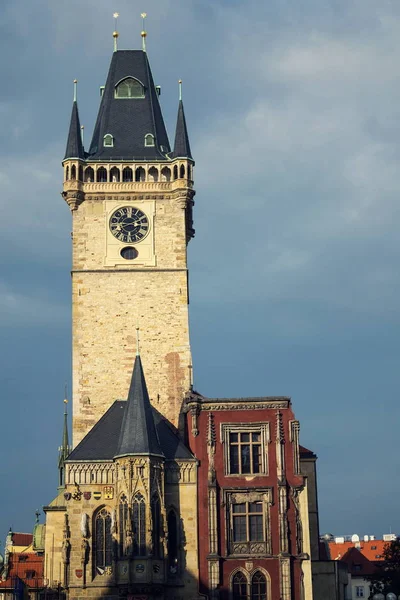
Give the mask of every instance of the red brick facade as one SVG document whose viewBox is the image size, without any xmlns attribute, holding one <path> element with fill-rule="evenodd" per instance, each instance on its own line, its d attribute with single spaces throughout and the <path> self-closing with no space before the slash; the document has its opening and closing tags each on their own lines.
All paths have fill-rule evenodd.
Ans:
<svg viewBox="0 0 400 600">
<path fill-rule="evenodd" d="M 188 403 L 187 434 L 190 448 L 199 461 L 198 483 L 199 553 L 199 591 L 214 599 L 243 598 L 276 600 L 285 599 L 302 599 L 303 561 L 309 562 L 309 549 L 305 547 L 299 503 L 299 495 L 304 487 L 304 479 L 300 472 L 298 437 L 298 427 L 288 398 L 272 398 L 212 400 L 194 394 Z M 251 463 L 257 472 L 249 473 L 250 467 L 245 468 L 246 473 L 231 474 L 230 469 L 238 470 L 230 455 L 230 446 L 240 432 L 245 433 L 240 439 L 248 440 L 251 433 L 261 434 L 261 462 Z M 235 543 L 235 536 L 246 537 L 246 533 L 233 524 L 235 517 L 232 512 L 252 506 L 262 511 L 262 532 L 250 533 L 251 525 L 247 525 L 247 537 L 256 537 L 258 541 L 247 540 L 243 543 Z M 247 582 L 247 587 L 233 589 L 233 576 L 239 569 Z M 261 586 L 253 585 L 253 576 L 261 573 L 266 581 L 265 595 Z M 242 524 L 249 522 L 258 515 L 243 515 Z M 259 452 L 259 448 L 250 448 L 250 452 Z"/>
</svg>

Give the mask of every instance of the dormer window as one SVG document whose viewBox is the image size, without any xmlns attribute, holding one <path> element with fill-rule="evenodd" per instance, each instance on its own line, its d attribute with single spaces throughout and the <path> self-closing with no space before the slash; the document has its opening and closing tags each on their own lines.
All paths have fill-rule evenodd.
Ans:
<svg viewBox="0 0 400 600">
<path fill-rule="evenodd" d="M 155 145 L 154 137 L 151 133 L 145 135 L 145 146 L 147 147 L 151 147 Z"/>
<path fill-rule="evenodd" d="M 106 134 L 104 137 L 104 147 L 113 147 L 114 145 L 114 139 L 112 135 L 110 134 Z"/>
<path fill-rule="evenodd" d="M 115 98 L 119 99 L 123 99 L 144 98 L 144 86 L 136 79 L 132 77 L 129 77 L 124 79 L 117 84 L 115 88 Z"/>
</svg>

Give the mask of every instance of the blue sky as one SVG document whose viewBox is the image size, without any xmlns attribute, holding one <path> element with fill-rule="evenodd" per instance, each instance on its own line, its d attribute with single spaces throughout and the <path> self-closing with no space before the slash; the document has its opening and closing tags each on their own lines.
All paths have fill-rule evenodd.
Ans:
<svg viewBox="0 0 400 600">
<path fill-rule="evenodd" d="M 268 0 L 225 1 L 211 0 L 61 0 L 3 0 L 0 23 L 1 76 L 0 115 L 3 142 L 0 146 L 0 383 L 1 387 L 0 540 L 9 528 L 30 531 L 36 509 L 52 500 L 57 486 L 57 448 L 61 439 L 64 384 L 70 381 L 70 213 L 61 198 L 63 158 L 72 99 L 72 80 L 77 77 L 80 114 L 89 141 L 99 101 L 99 87 L 105 81 L 112 50 L 113 11 L 120 11 L 120 48 L 140 48 L 141 11 L 147 11 L 148 51 L 156 84 L 162 85 L 162 108 L 171 138 L 175 122 L 178 96 L 177 79 L 183 78 L 184 100 L 196 168 L 195 239 L 190 243 L 191 333 L 196 389 L 209 396 L 290 395 L 301 426 L 301 442 L 318 454 L 320 522 L 322 532 L 376 534 L 399 530 L 397 495 L 400 491 L 398 439 L 399 342 L 400 100 L 400 5 L 388 0 Z"/>
</svg>

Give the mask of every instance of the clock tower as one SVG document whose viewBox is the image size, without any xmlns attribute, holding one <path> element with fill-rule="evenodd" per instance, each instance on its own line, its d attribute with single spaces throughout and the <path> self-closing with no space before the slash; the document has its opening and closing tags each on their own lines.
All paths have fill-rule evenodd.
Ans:
<svg viewBox="0 0 400 600">
<path fill-rule="evenodd" d="M 106 83 L 101 90 L 101 101 L 89 150 L 83 147 L 76 95 L 76 85 L 65 158 L 63 196 L 72 213 L 73 411 L 73 446 L 77 444 L 97 422 L 116 398 L 124 398 L 130 378 L 135 346 L 136 328 L 140 327 L 141 351 L 150 399 L 154 407 L 174 425 L 178 427 L 183 399 L 191 387 L 191 354 L 189 341 L 187 243 L 194 234 L 192 219 L 194 162 L 191 155 L 182 98 L 179 102 L 174 148 L 170 146 L 159 102 L 160 88 L 155 85 L 145 50 L 114 50 Z"/>
</svg>

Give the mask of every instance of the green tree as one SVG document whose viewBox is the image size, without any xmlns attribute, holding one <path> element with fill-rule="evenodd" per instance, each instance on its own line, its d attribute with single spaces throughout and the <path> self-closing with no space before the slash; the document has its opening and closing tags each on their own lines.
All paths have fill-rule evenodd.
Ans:
<svg viewBox="0 0 400 600">
<path fill-rule="evenodd" d="M 371 593 L 370 598 L 376 593 L 381 593 L 386 594 L 390 592 L 400 595 L 400 538 L 399 538 L 385 545 L 384 550 L 384 560 L 378 564 L 378 570 L 372 575 L 368 577 L 371 583 Z"/>
</svg>

